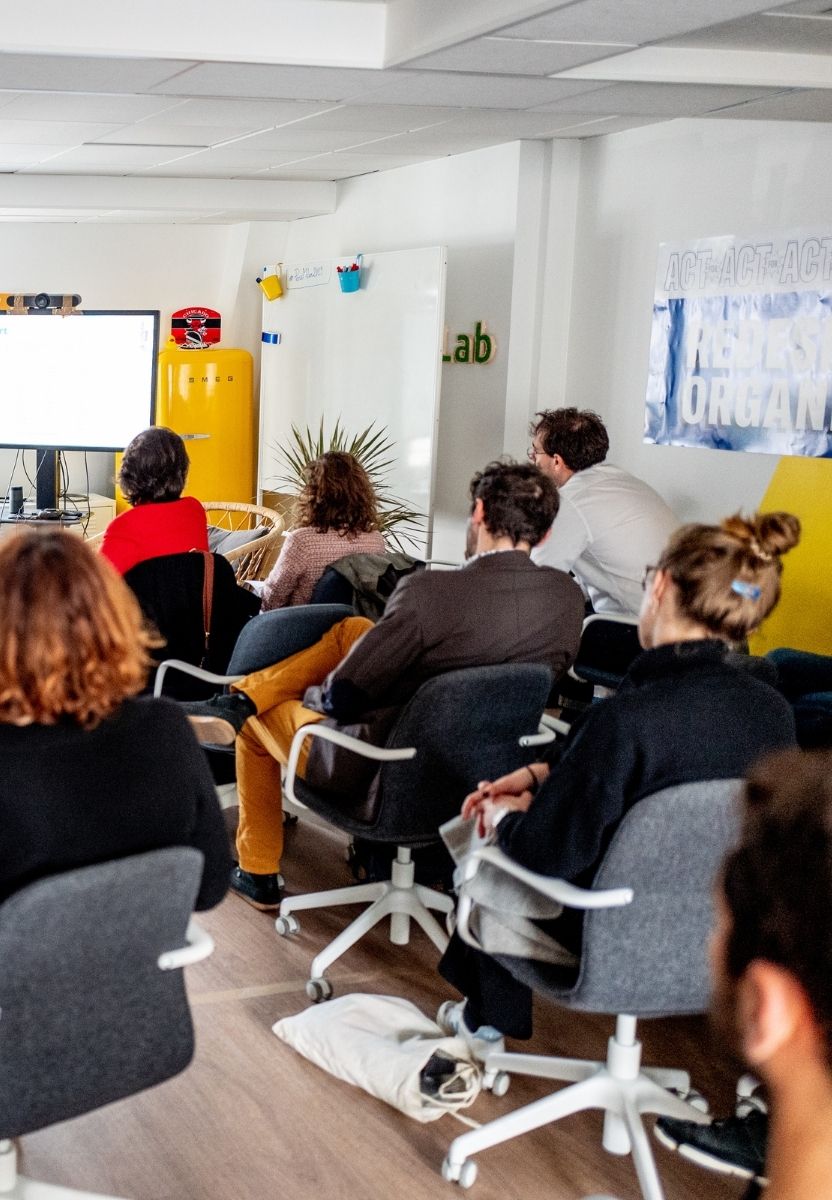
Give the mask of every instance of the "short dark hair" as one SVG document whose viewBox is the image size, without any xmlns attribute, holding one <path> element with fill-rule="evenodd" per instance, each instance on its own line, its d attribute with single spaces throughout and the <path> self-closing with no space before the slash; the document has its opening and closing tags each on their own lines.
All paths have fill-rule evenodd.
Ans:
<svg viewBox="0 0 832 1200">
<path fill-rule="evenodd" d="M 743 825 L 739 843 L 725 862 L 722 883 L 730 920 L 725 954 L 728 976 L 737 982 L 753 960 L 764 960 L 785 968 L 802 986 L 825 1042 L 827 1060 L 832 1067 L 832 752 L 787 750 L 767 757 L 750 772 L 746 787 Z"/>
<path fill-rule="evenodd" d="M 177 433 L 166 427 L 151 427 L 138 434 L 129 444 L 125 450 L 119 474 L 119 484 L 127 500 L 133 505 L 155 502 L 166 502 L 179 499 L 185 486 L 189 465 L 189 459 L 183 440 Z"/>
<path fill-rule="evenodd" d="M 544 410 L 535 414 L 536 420 L 531 424 L 530 434 L 540 436 L 543 448 L 548 455 L 558 454 L 570 470 L 578 472 L 604 461 L 609 449 L 609 437 L 603 422 L 598 414 L 591 410 L 578 410 L 575 406 L 552 410 Z"/>
<path fill-rule="evenodd" d="M 504 460 L 491 462 L 471 480 L 470 491 L 472 503 L 482 499 L 485 524 L 491 535 L 509 537 L 515 545 L 523 540 L 533 547 L 544 538 L 557 514 L 559 501 L 556 484 L 533 465 Z"/>
</svg>

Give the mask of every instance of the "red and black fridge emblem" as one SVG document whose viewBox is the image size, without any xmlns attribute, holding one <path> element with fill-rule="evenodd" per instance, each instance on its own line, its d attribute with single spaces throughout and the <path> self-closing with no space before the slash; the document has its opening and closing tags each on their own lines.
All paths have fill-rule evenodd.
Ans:
<svg viewBox="0 0 832 1200">
<path fill-rule="evenodd" d="M 171 335 L 176 344 L 184 348 L 201 349 L 215 345 L 220 341 L 221 331 L 221 317 L 219 312 L 205 307 L 189 307 L 173 312 L 171 322 Z"/>
</svg>

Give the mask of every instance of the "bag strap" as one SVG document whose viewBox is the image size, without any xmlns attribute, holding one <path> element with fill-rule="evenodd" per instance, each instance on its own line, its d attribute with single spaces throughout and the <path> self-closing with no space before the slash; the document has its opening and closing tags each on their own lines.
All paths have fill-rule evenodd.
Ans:
<svg viewBox="0 0 832 1200">
<path fill-rule="evenodd" d="M 204 570 L 202 604 L 203 612 L 204 646 L 203 665 L 207 659 L 209 648 L 212 612 L 215 564 L 213 554 L 208 551 L 193 550 L 192 552 L 202 554 L 204 563 Z"/>
</svg>

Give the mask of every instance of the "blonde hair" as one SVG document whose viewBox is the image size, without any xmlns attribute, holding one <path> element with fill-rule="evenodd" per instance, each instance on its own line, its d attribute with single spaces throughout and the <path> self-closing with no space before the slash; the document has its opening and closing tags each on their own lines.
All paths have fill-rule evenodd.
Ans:
<svg viewBox="0 0 832 1200">
<path fill-rule="evenodd" d="M 730 642 L 741 642 L 760 625 L 780 599 L 781 556 L 799 543 L 800 523 L 797 517 L 785 512 L 755 514 L 747 519 L 738 513 L 723 520 L 719 526 L 691 524 L 682 527 L 672 535 L 656 566 L 669 575 L 677 590 L 677 604 L 680 615 L 706 628 L 717 637 Z"/>
<path fill-rule="evenodd" d="M 151 648 L 162 642 L 146 629 L 137 600 L 111 565 L 71 532 L 31 530 L 6 538 L 0 546 L 0 723 L 19 725 L 54 724 L 66 719 L 89 729 L 114 712 L 125 698 L 140 691 L 146 680 Z"/>
</svg>

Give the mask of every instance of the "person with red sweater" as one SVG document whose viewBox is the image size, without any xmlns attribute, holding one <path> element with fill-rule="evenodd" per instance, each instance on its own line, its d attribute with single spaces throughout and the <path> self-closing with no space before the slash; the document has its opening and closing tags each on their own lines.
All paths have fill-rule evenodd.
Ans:
<svg viewBox="0 0 832 1200">
<path fill-rule="evenodd" d="M 152 427 L 138 434 L 125 449 L 118 481 L 126 498 L 133 507 L 117 516 L 106 529 L 100 551 L 123 576 L 138 563 L 151 558 L 196 550 L 208 551 L 207 517 L 202 505 L 195 497 L 182 497 L 189 466 L 188 455 L 182 438 L 170 429 L 163 427 Z"/>
</svg>

